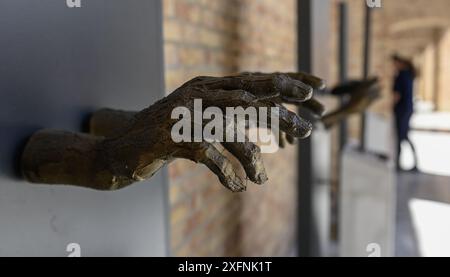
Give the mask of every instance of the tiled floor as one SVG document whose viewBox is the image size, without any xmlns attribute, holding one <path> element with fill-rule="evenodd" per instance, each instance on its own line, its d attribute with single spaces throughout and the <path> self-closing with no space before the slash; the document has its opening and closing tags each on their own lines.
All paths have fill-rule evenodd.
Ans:
<svg viewBox="0 0 450 277">
<path fill-rule="evenodd" d="M 424 174 L 418 174 L 402 173 L 398 178 L 397 218 L 396 241 L 396 255 L 404 257 L 438 255 L 437 253 L 442 253 L 446 256 L 450 255 L 450 231 L 444 232 L 449 229 L 450 214 L 450 177 Z M 425 253 L 429 247 L 433 247 L 434 241 L 438 242 L 442 248 L 448 248 L 448 252 L 444 249 L 433 249 Z M 428 206 L 413 206 L 419 201 Z M 441 230 L 437 234 L 432 230 Z"/>
<path fill-rule="evenodd" d="M 450 256 L 450 132 L 430 132 L 416 131 L 411 133 L 411 138 L 415 144 L 418 152 L 420 173 L 401 173 L 398 177 L 396 251 L 396 256 Z M 414 124 L 419 128 L 425 127 L 435 129 L 440 129 L 448 123 L 448 115 L 431 114 L 415 115 Z M 411 165 L 411 155 L 405 152 L 403 163 L 407 166 Z"/>
</svg>

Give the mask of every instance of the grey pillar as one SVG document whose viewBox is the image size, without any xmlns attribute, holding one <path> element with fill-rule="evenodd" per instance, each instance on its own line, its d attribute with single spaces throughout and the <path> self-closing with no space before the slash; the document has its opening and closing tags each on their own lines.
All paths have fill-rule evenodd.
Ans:
<svg viewBox="0 0 450 277">
<path fill-rule="evenodd" d="M 330 228 L 322 223 L 326 217 L 326 211 L 320 208 L 325 205 L 317 205 L 318 199 L 328 199 L 329 197 L 323 187 L 319 185 L 317 178 L 317 172 L 314 164 L 322 162 L 315 160 L 314 153 L 315 142 L 313 137 L 312 137 L 301 142 L 299 148 L 299 176 L 298 207 L 299 211 L 298 230 L 298 246 L 299 256 L 306 257 L 322 256 L 327 243 L 327 238 L 320 234 L 329 233 L 323 228 Z M 326 0 L 317 1 L 311 0 L 298 0 L 298 70 L 309 72 L 328 80 L 328 66 L 329 62 L 328 57 L 329 23 L 330 1 Z M 301 113 L 301 115 L 307 118 L 307 115 Z"/>
<path fill-rule="evenodd" d="M 345 1 L 339 4 L 339 55 L 338 59 L 339 69 L 339 82 L 343 83 L 347 81 L 348 77 L 348 5 Z M 347 141 L 348 129 L 348 125 L 346 120 L 343 120 L 340 126 L 340 145 L 341 149 L 346 145 Z M 345 104 L 346 99 L 341 99 L 341 105 Z"/>
<path fill-rule="evenodd" d="M 371 40 L 372 18 L 372 12 L 373 8 L 371 8 L 364 3 L 366 7 L 366 11 L 364 21 L 365 30 L 364 35 L 364 47 L 363 58 L 364 62 L 363 67 L 363 78 L 365 79 L 369 78 L 371 62 L 370 64 L 371 44 Z M 361 147 L 361 151 L 366 151 L 365 133 L 366 135 L 366 112 L 362 113 L 361 122 L 360 139 Z"/>
</svg>

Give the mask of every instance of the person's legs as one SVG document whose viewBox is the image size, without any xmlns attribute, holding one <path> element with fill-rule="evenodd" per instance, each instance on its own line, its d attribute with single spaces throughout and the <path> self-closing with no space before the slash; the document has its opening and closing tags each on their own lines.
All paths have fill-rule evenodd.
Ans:
<svg viewBox="0 0 450 277">
<path fill-rule="evenodd" d="M 396 154 L 395 158 L 396 168 L 397 170 L 401 170 L 400 160 L 401 154 L 401 126 L 400 117 L 401 116 L 397 115 L 395 117 L 395 122 L 396 148 Z"/>
<path fill-rule="evenodd" d="M 413 154 L 414 164 L 413 170 L 418 170 L 418 159 L 416 149 L 414 145 L 410 139 L 409 136 L 408 136 L 406 140 L 410 146 Z"/>
<path fill-rule="evenodd" d="M 405 141 L 407 141 L 411 148 L 413 154 L 414 164 L 413 170 L 417 170 L 418 163 L 418 159 L 416 149 L 413 143 L 410 139 L 409 135 L 410 127 L 410 121 L 412 116 L 412 112 L 410 113 L 409 113 L 405 119 L 405 129 L 406 127 L 405 134 Z"/>
</svg>

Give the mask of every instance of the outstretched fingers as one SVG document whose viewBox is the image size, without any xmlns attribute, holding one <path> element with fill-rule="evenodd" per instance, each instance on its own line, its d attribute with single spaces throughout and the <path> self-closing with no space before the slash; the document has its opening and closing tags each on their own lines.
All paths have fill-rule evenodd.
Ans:
<svg viewBox="0 0 450 277">
<path fill-rule="evenodd" d="M 297 105 L 298 106 L 303 107 L 310 111 L 316 117 L 322 117 L 325 113 L 325 107 L 318 101 L 312 97 L 314 90 L 323 90 L 326 86 L 325 81 L 315 76 L 302 72 L 298 72 L 296 73 L 273 73 L 269 74 L 265 73 L 243 73 L 243 75 L 250 76 L 272 77 L 275 76 L 286 76 L 290 78 L 290 82 L 295 82 L 297 86 L 303 88 L 304 91 L 308 91 L 311 95 L 308 100 L 306 100 L 295 93 L 293 93 L 293 90 L 287 90 L 282 93 L 279 98 L 280 102 Z"/>
<path fill-rule="evenodd" d="M 192 145 L 191 149 L 187 149 L 178 152 L 174 154 L 175 157 L 188 159 L 198 163 L 204 164 L 206 166 L 216 175 L 223 186 L 230 190 L 234 192 L 242 192 L 246 190 L 246 186 L 243 181 L 236 173 L 233 167 L 231 162 L 222 154 L 221 154 L 213 144 L 205 143 L 198 143 Z"/>
<path fill-rule="evenodd" d="M 296 138 L 303 139 L 309 137 L 311 134 L 313 128 L 313 124 L 300 117 L 294 113 L 289 111 L 286 109 L 280 109 L 280 118 L 282 119 L 280 122 L 280 129 L 284 131 L 287 134 L 292 136 Z"/>
<path fill-rule="evenodd" d="M 275 103 L 275 107 L 278 109 L 279 115 L 279 126 L 280 130 L 284 132 L 288 135 L 301 139 L 309 137 L 311 134 L 313 127 L 312 123 L 306 120 L 299 116 L 295 113 L 290 111 L 281 105 Z"/>
<path fill-rule="evenodd" d="M 233 154 L 241 164 L 245 171 L 248 178 L 253 182 L 257 184 L 264 184 L 268 179 L 263 162 L 261 151 L 259 147 L 253 143 L 249 142 L 233 142 L 235 143 L 224 142 L 222 144 L 226 150 Z"/>
<path fill-rule="evenodd" d="M 214 77 L 199 77 L 194 79 L 186 84 L 188 86 L 203 88 L 207 90 L 224 90 L 228 91 L 233 90 L 244 90 L 249 92 L 261 99 L 279 99 L 281 102 L 283 98 L 288 99 L 293 102 L 300 103 L 307 101 L 312 98 L 314 88 L 298 80 L 293 79 L 286 75 L 276 73 L 278 74 L 244 74 L 220 78 Z"/>
<path fill-rule="evenodd" d="M 324 80 L 313 75 L 303 72 L 297 72 L 293 73 L 286 73 L 286 75 L 293 79 L 300 81 L 312 87 L 313 89 L 318 90 L 322 90 L 326 88 L 326 84 Z"/>
<path fill-rule="evenodd" d="M 313 98 L 313 99 L 310 100 L 299 105 L 297 106 L 302 107 L 310 111 L 315 117 L 320 118 L 325 114 L 326 110 L 325 108 L 320 102 Z"/>
<path fill-rule="evenodd" d="M 268 118 L 278 117 L 279 121 L 279 128 L 284 132 L 296 138 L 306 138 L 311 134 L 312 128 L 312 124 L 281 105 L 269 100 L 262 100 L 251 93 L 241 90 L 228 91 L 218 90 L 212 90 L 214 91 L 200 92 L 207 107 L 208 106 L 216 106 L 224 110 L 231 107 L 239 107 L 246 108 L 250 107 L 259 108 L 266 108 Z M 261 119 L 258 111 L 258 122 L 253 122 L 259 124 L 262 119 Z M 267 127 L 271 126 L 269 121 L 266 120 Z M 279 114 L 274 113 L 274 108 Z"/>
</svg>

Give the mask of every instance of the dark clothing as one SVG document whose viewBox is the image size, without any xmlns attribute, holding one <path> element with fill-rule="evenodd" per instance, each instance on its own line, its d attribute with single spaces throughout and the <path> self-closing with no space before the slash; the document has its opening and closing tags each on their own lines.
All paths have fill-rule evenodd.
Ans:
<svg viewBox="0 0 450 277">
<path fill-rule="evenodd" d="M 396 114 L 400 114 L 411 113 L 412 115 L 413 109 L 413 99 L 414 81 L 414 77 L 413 73 L 409 70 L 403 70 L 398 73 L 395 79 L 394 86 L 394 91 L 400 94 L 400 99 L 398 103 L 396 103 L 394 110 Z"/>
<path fill-rule="evenodd" d="M 405 111 L 401 112 L 395 111 L 395 118 L 396 128 L 397 138 L 398 138 L 400 142 L 407 139 L 408 138 L 408 134 L 410 130 L 410 121 L 413 114 L 413 113 L 412 109 L 411 111 Z"/>
<path fill-rule="evenodd" d="M 394 86 L 394 91 L 400 95 L 400 99 L 396 104 L 394 108 L 395 120 L 396 125 L 397 145 L 397 163 L 399 163 L 399 159 L 401 151 L 401 143 L 406 140 L 411 146 L 414 153 L 415 161 L 417 163 L 416 157 L 415 150 L 413 145 L 409 139 L 408 135 L 410 128 L 410 121 L 413 114 L 413 101 L 414 79 L 414 74 L 409 70 L 403 70 L 398 73 L 395 79 Z"/>
<path fill-rule="evenodd" d="M 410 120 L 413 113 L 413 102 L 414 78 L 413 73 L 409 70 L 401 70 L 398 74 L 395 79 L 394 86 L 394 91 L 400 95 L 400 100 L 396 104 L 394 108 L 394 112 L 396 120 L 396 126 L 398 138 L 401 141 L 407 139 L 410 126 Z"/>
<path fill-rule="evenodd" d="M 402 142 L 407 142 L 410 146 L 412 151 L 415 164 L 414 168 L 418 167 L 417 166 L 417 155 L 415 147 L 411 140 L 410 140 L 408 135 L 410 128 L 410 120 L 412 115 L 412 111 L 411 113 L 400 114 L 396 114 L 395 116 L 396 138 L 397 136 L 396 148 L 397 152 L 396 154 L 396 158 L 397 168 L 400 168 L 400 162 L 401 150 Z"/>
</svg>

